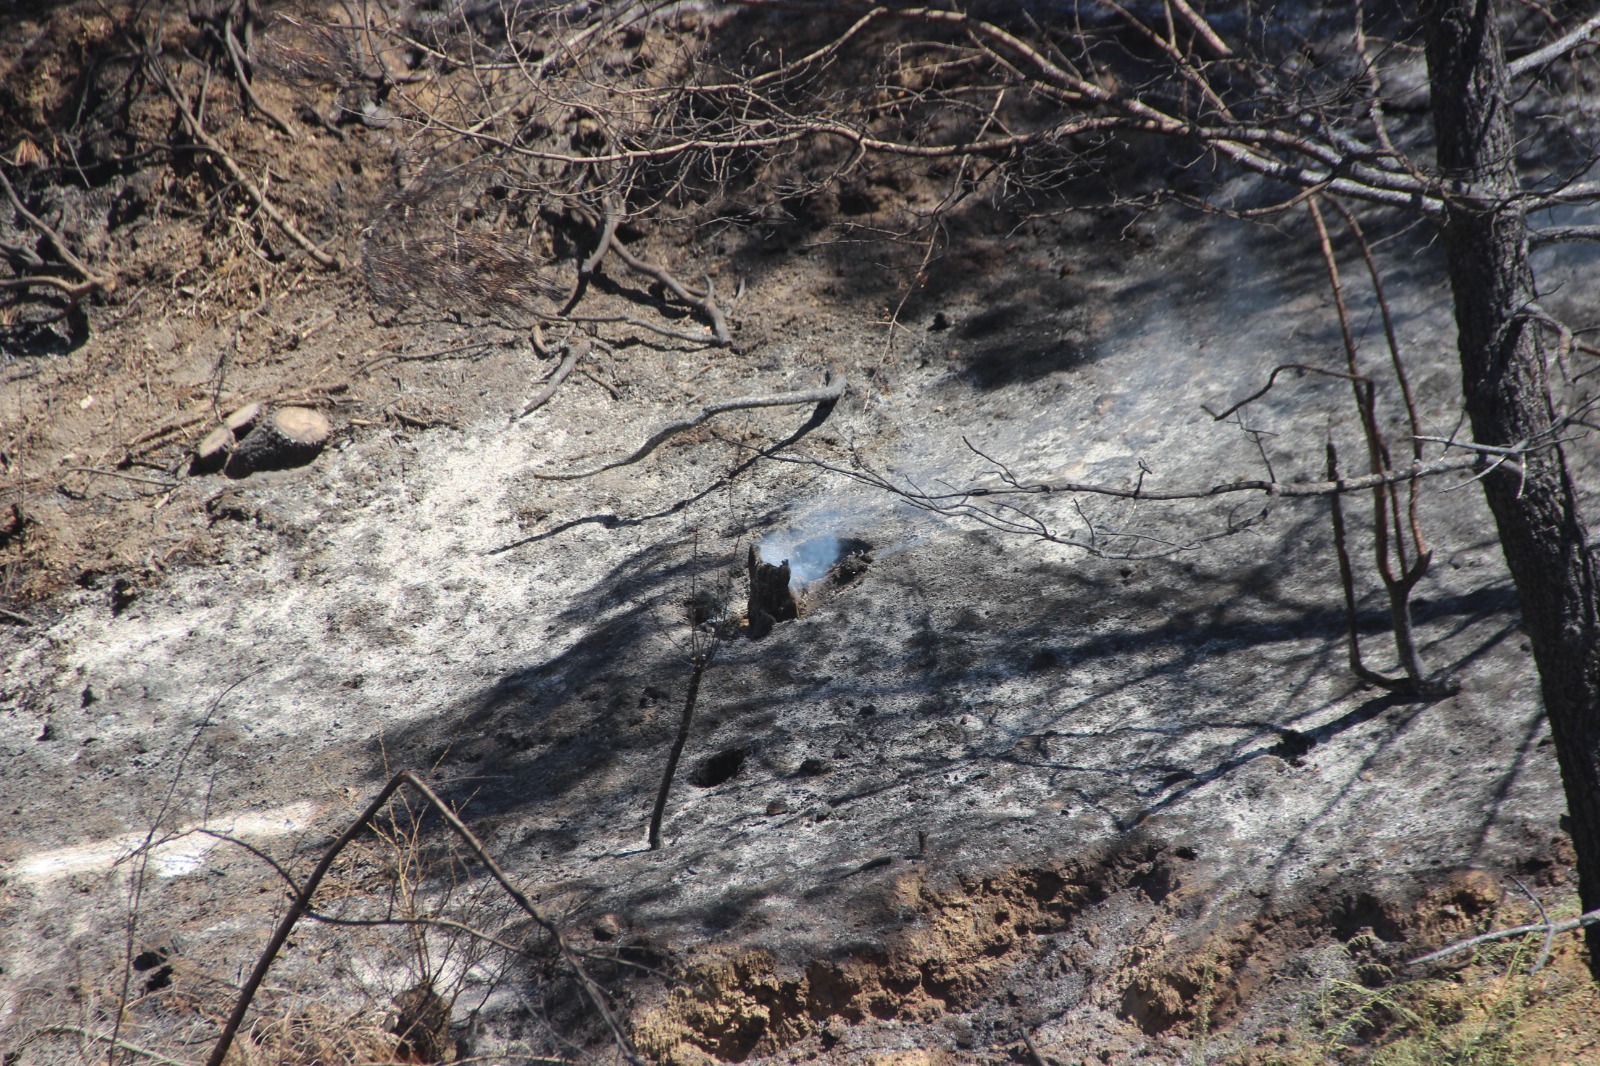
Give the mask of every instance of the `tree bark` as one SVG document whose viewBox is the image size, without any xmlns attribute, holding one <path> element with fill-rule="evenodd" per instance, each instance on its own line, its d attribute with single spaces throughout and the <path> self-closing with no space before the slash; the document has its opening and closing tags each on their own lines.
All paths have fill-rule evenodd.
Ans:
<svg viewBox="0 0 1600 1066">
<path fill-rule="evenodd" d="M 1423 0 L 1438 159 L 1447 202 L 1442 237 L 1454 299 L 1466 407 L 1477 443 L 1507 446 L 1551 440 L 1555 418 L 1538 324 L 1528 309 L 1536 294 L 1515 162 L 1510 86 L 1494 0 Z M 1585 527 L 1563 451 L 1556 445 L 1527 455 L 1522 474 L 1503 468 L 1482 481 L 1519 597 L 1569 805 L 1583 911 L 1600 908 L 1600 650 L 1596 617 L 1597 585 Z M 1591 972 L 1600 980 L 1600 926 L 1586 930 Z"/>
</svg>

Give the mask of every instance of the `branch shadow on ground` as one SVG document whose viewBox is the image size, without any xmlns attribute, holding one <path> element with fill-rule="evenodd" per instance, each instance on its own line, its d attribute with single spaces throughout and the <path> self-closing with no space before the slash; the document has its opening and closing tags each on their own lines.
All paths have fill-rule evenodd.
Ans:
<svg viewBox="0 0 1600 1066">
<path fill-rule="evenodd" d="M 1391 697 L 1359 699 L 1349 684 L 1304 703 L 1313 679 L 1342 665 L 1345 618 L 1341 608 L 1284 591 L 1270 573 L 1275 564 L 1229 573 L 1201 566 L 1129 587 L 1114 569 L 1046 561 L 1014 576 L 1006 549 L 986 533 L 964 535 L 970 572 L 959 580 L 914 553 L 902 553 L 798 623 L 781 626 L 767 641 L 730 643 L 711 669 L 686 767 L 730 744 L 746 750 L 746 772 L 712 788 L 696 789 L 680 778 L 668 827 L 678 863 L 715 863 L 740 844 L 810 828 L 830 818 L 851 828 L 814 835 L 803 859 L 776 860 L 761 892 L 729 883 L 716 906 L 719 926 L 794 879 L 850 891 L 862 879 L 831 876 L 861 866 L 859 834 L 885 817 L 885 796 L 915 796 L 937 830 L 957 836 L 988 814 L 961 810 L 963 790 L 990 773 L 1018 794 L 1070 793 L 1103 815 L 1101 833 L 1124 834 L 1268 754 L 1292 762 L 1407 704 Z M 640 837 L 689 674 L 685 639 L 674 620 L 689 589 L 736 560 L 703 555 L 689 536 L 647 543 L 597 581 L 551 627 L 562 650 L 502 676 L 428 720 L 385 738 L 389 758 L 433 767 L 440 793 L 478 823 L 514 826 L 512 851 L 526 862 L 572 852 L 637 821 Z M 1505 635 L 1480 631 L 1515 608 L 1508 586 L 1494 586 L 1428 600 L 1417 613 L 1423 631 L 1449 624 L 1457 662 L 1472 662 Z M 631 873 L 623 890 L 635 903 L 704 910 L 657 875 Z M 973 581 L 986 589 L 989 616 L 946 609 L 952 582 Z M 785 789 L 816 801 L 773 817 L 758 817 L 768 795 Z M 1358 619 L 1364 634 L 1383 631 L 1386 612 L 1368 608 Z M 963 716 L 988 720 L 976 738 L 951 729 Z M 821 775 L 794 768 L 808 751 L 827 767 Z M 1015 691 L 1036 694 L 1018 707 Z"/>
</svg>

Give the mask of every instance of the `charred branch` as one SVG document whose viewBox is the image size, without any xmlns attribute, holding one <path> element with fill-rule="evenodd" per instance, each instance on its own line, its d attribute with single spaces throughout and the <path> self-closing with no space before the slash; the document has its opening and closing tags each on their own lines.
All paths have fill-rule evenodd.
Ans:
<svg viewBox="0 0 1600 1066">
<path fill-rule="evenodd" d="M 842 382 L 820 389 L 732 399 L 709 405 L 692 417 L 668 424 L 651 435 L 638 449 L 626 457 L 585 470 L 566 473 L 533 473 L 533 477 L 543 480 L 577 480 L 641 461 L 674 436 L 694 428 L 718 415 L 734 411 L 803 404 L 817 404 L 819 412 L 830 409 L 845 393 L 848 383 Z"/>
<path fill-rule="evenodd" d="M 0 280 L 0 288 L 46 287 L 56 290 L 74 303 L 91 294 L 114 292 L 117 282 L 114 274 L 104 274 L 95 270 L 76 255 L 57 231 L 27 207 L 4 171 L 0 167 L 0 184 L 17 215 L 31 228 L 47 240 L 68 267 L 78 274 L 81 280 L 77 282 L 50 274 L 31 275 Z M 48 265 L 36 254 L 29 252 L 25 255 L 26 261 L 37 269 Z M 0 244 L 0 249 L 9 253 L 24 251 Z"/>
</svg>

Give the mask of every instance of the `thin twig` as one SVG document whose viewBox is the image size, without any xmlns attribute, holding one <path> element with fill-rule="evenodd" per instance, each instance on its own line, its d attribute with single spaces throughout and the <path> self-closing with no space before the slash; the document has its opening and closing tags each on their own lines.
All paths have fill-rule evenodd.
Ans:
<svg viewBox="0 0 1600 1066">
<path fill-rule="evenodd" d="M 307 340 L 316 333 L 338 321 L 338 311 L 329 311 L 317 321 L 293 334 L 289 340 L 288 345 L 291 349 L 299 348 Z"/>
<path fill-rule="evenodd" d="M 0 608 L 0 617 L 21 625 L 32 626 L 40 626 L 42 623 L 25 615 L 4 608 Z"/>
<path fill-rule="evenodd" d="M 1402 683 L 1378 673 L 1365 666 L 1360 649 L 1353 572 L 1348 550 L 1341 496 L 1334 493 L 1330 498 L 1334 544 L 1345 605 L 1349 647 L 1349 662 L 1352 673 L 1362 680 L 1392 691 L 1398 690 Z M 1334 481 L 1340 480 L 1336 444 L 1330 439 L 1326 446 L 1328 479 Z"/>
<path fill-rule="evenodd" d="M 1367 381 L 1365 377 L 1328 369 L 1308 364 L 1290 363 L 1277 365 L 1271 372 L 1266 383 L 1253 393 L 1243 398 L 1221 412 L 1213 412 L 1207 405 L 1200 405 L 1202 409 L 1216 421 L 1222 421 L 1249 404 L 1261 398 L 1274 387 L 1279 374 L 1287 370 L 1292 370 L 1354 382 Z"/>
<path fill-rule="evenodd" d="M 259 99 L 254 90 L 252 82 L 245 69 L 245 56 L 233 32 L 231 13 L 224 21 L 222 31 L 225 48 L 230 57 L 237 81 L 248 102 L 261 114 L 293 141 L 298 139 L 298 134 L 284 119 Z"/>
<path fill-rule="evenodd" d="M 836 384 L 820 389 L 753 397 L 744 397 L 712 404 L 691 418 L 671 423 L 657 431 L 629 456 L 584 471 L 565 473 L 533 473 L 532 477 L 543 480 L 578 480 L 640 461 L 673 436 L 699 426 L 714 416 L 732 411 L 811 403 L 830 405 L 837 402 L 847 389 L 847 383 L 842 380 Z"/>
<path fill-rule="evenodd" d="M 1541 900 L 1524 884 L 1515 875 L 1509 878 L 1533 904 L 1539 915 L 1541 921 L 1549 928 L 1550 924 L 1548 913 Z M 1534 965 L 1529 971 L 1530 975 L 1542 969 L 1548 960 L 1554 942 L 1555 934 L 1553 929 L 1548 929 L 1543 945 Z"/>
<path fill-rule="evenodd" d="M 687 341 L 698 345 L 716 347 L 722 345 L 715 336 L 696 334 L 657 325 L 630 315 L 618 314 L 614 315 L 578 316 L 563 317 L 562 321 L 587 324 L 600 324 L 617 323 L 629 325 L 646 330 L 671 339 Z"/>
<path fill-rule="evenodd" d="M 1535 923 L 1487 933 L 1464 940 L 1420 957 L 1404 962 L 1405 966 L 1415 966 L 1435 961 L 1479 945 L 1536 932 L 1545 932 L 1556 935 L 1600 923 L 1600 908 L 1585 913 L 1575 918 L 1553 923 Z"/>
<path fill-rule="evenodd" d="M 621 391 L 611 383 L 603 380 L 586 367 L 580 367 L 575 371 L 581 376 L 594 383 L 608 393 L 613 400 L 619 400 L 623 397 Z"/>
<path fill-rule="evenodd" d="M 322 924 L 346 927 L 418 926 L 450 929 L 494 945 L 513 954 L 524 955 L 529 954 L 528 949 L 508 942 L 465 923 L 447 919 L 428 917 L 356 919 L 338 917 L 308 907 L 305 917 Z M 245 851 L 271 868 L 285 884 L 291 895 L 297 895 L 303 890 L 284 866 L 264 851 L 242 839 L 220 831 L 197 827 L 191 832 L 233 845 Z"/>
<path fill-rule="evenodd" d="M 115 1066 L 116 1052 L 128 1014 L 129 995 L 134 969 L 134 952 L 138 924 L 144 916 L 142 903 L 152 851 L 158 844 L 157 831 L 173 807 L 181 783 L 187 780 L 185 769 L 206 730 L 211 724 L 225 699 L 259 672 L 254 670 L 237 678 L 212 700 L 203 718 L 195 727 L 178 760 L 158 809 L 148 823 L 149 827 L 138 847 L 115 864 L 119 867 L 125 861 L 131 865 L 123 943 L 123 962 L 115 1016 L 107 1058 L 108 1066 Z M 166 834 L 164 839 L 172 839 L 172 834 Z"/>
<path fill-rule="evenodd" d="M 666 765 L 650 819 L 648 834 L 649 848 L 656 851 L 661 848 L 661 827 L 671 787 L 681 755 L 689 735 L 693 716 L 704 674 L 717 649 L 717 642 L 714 638 L 708 648 L 692 657 L 692 672 L 677 733 Z"/>
<path fill-rule="evenodd" d="M 1448 447 L 1455 447 L 1496 456 L 1519 456 L 1527 453 L 1527 442 L 1509 447 L 1488 445 L 1456 439 L 1424 435 L 1417 435 L 1414 440 L 1443 444 Z M 1565 443 L 1567 440 L 1560 440 L 1553 443 Z"/>
<path fill-rule="evenodd" d="M 50 1034 L 75 1035 L 107 1043 L 117 1050 L 127 1051 L 167 1066 L 192 1066 L 192 1064 L 167 1057 L 159 1053 L 111 1036 L 77 1026 L 58 1024 L 43 1027 L 40 1032 Z"/>
<path fill-rule="evenodd" d="M 1020 1028 L 1020 1034 L 1030 1058 L 1034 1066 L 1051 1066 L 1051 1062 L 1043 1055 L 1037 1046 L 1027 1028 L 1025 1026 Z"/>
<path fill-rule="evenodd" d="M 314 871 L 297 892 L 242 989 L 205 1066 L 221 1066 L 259 988 L 299 919 L 307 914 L 316 891 L 341 852 L 368 828 L 398 789 L 405 784 L 416 790 L 467 846 L 523 912 L 539 925 L 552 939 L 626 1058 L 636 1066 L 645 1066 L 600 990 L 560 931 L 509 878 L 478 839 L 429 786 L 409 770 L 395 774 L 361 814 L 325 852 Z"/>
<path fill-rule="evenodd" d="M 391 408 L 386 412 L 402 425 L 422 430 L 443 427 L 460 430 L 461 426 L 454 422 L 444 419 L 427 419 L 412 415 L 398 408 Z"/>
<path fill-rule="evenodd" d="M 165 446 L 164 438 L 173 434 L 211 420 L 213 416 L 209 410 L 204 414 L 187 418 L 177 422 L 168 423 L 154 429 L 147 431 L 128 443 L 118 446 L 129 458 L 141 456 Z M 150 445 L 135 452 L 131 450 L 142 445 Z"/>
<path fill-rule="evenodd" d="M 768 454 L 746 445 L 739 445 L 774 461 L 812 467 L 890 494 L 917 509 L 947 517 L 975 521 L 1005 534 L 1028 536 L 1087 551 L 1097 557 L 1130 560 L 1161 558 L 1197 549 L 1209 543 L 1253 529 L 1268 519 L 1278 498 L 1306 498 L 1369 490 L 1377 486 L 1477 468 L 1484 460 L 1458 456 L 1361 477 L 1315 482 L 1264 480 L 1235 481 L 1198 489 L 1152 490 L 1144 486 L 1142 477 L 1136 486 L 1094 484 L 1058 479 L 1025 482 L 1002 469 L 1000 481 L 933 492 L 910 482 L 899 482 L 868 468 L 839 466 L 813 457 Z M 1009 496 L 1048 495 L 1057 493 L 1098 495 L 1122 499 L 1160 501 L 1199 500 L 1237 493 L 1262 493 L 1268 500 L 1259 512 L 1242 518 L 1231 512 L 1225 528 L 1180 542 L 1129 531 L 1097 529 L 1084 517 L 1092 532 L 1088 541 L 1059 533 L 1040 518 L 1004 500 Z M 1156 545 L 1151 551 L 1110 552 L 1101 546 L 1103 537 Z"/>
<path fill-rule="evenodd" d="M 570 345 L 567 355 L 535 396 L 521 410 L 509 420 L 513 423 L 531 414 L 551 399 L 578 362 L 592 350 L 592 342 L 587 341 Z"/>
<path fill-rule="evenodd" d="M 357 367 L 353 374 L 362 374 L 388 362 L 402 362 L 425 361 L 489 347 L 495 342 L 475 342 L 427 352 L 411 354 L 387 353 L 373 358 Z"/>
<path fill-rule="evenodd" d="M 146 55 L 146 64 L 156 82 L 173 102 L 190 134 L 202 147 L 213 155 L 256 207 L 264 213 L 296 244 L 326 270 L 341 271 L 344 265 L 341 259 L 322 250 L 305 235 L 292 220 L 275 205 L 224 148 L 204 128 L 201 122 L 190 109 L 157 54 Z"/>
<path fill-rule="evenodd" d="M 177 483 L 138 476 L 116 471 L 90 467 L 74 466 L 64 467 L 65 471 L 116 478 L 132 482 L 151 485 L 170 490 L 177 487 Z"/>
<path fill-rule="evenodd" d="M 921 499 L 934 500 L 1019 494 L 1084 493 L 1132 499 L 1167 501 L 1200 499 L 1241 492 L 1258 492 L 1277 497 L 1313 497 L 1370 490 L 1374 488 L 1476 467 L 1482 460 L 1476 457 L 1458 456 L 1454 458 L 1412 464 L 1374 474 L 1323 481 L 1290 482 L 1259 480 L 1242 480 L 1193 489 L 1167 490 L 1135 489 L 1118 486 L 1078 482 L 1065 479 L 1043 479 L 1031 482 L 1019 481 L 1014 485 L 983 484 L 948 493 L 916 494 Z"/>
</svg>

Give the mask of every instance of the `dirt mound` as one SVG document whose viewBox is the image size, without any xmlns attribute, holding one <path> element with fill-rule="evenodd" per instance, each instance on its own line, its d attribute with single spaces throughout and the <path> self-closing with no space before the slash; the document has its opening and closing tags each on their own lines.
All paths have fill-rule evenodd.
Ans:
<svg viewBox="0 0 1600 1066">
<path fill-rule="evenodd" d="M 824 1050 L 837 1040 L 836 1023 L 851 1025 L 870 1019 L 933 1022 L 948 1013 L 973 1010 L 1016 966 L 1018 957 L 1041 937 L 1066 931 L 1085 906 L 1154 869 L 1163 852 L 1149 846 L 1109 863 L 1066 864 L 1059 868 L 1020 870 L 946 888 L 935 888 L 919 873 L 895 878 L 878 906 L 917 928 L 883 945 L 785 968 L 767 951 L 689 966 L 665 1005 L 636 1022 L 641 1049 L 674 1066 L 707 1061 L 736 1062 L 773 1054 L 818 1033 Z"/>
<path fill-rule="evenodd" d="M 921 872 L 890 879 L 879 907 L 908 931 L 878 943 L 816 959 L 781 961 L 768 950 L 686 964 L 664 1003 L 635 1019 L 640 1048 L 670 1066 L 765 1059 L 808 1040 L 823 1051 L 835 1046 L 846 1028 L 872 1019 L 930 1024 L 958 1015 L 1008 1014 L 1024 1025 L 1032 1012 L 1018 1009 L 1056 969 L 1071 970 L 1109 996 L 1122 989 L 1118 1014 L 1151 1036 L 1216 1035 L 1286 981 L 1303 985 L 1309 957 L 1334 950 L 1357 985 L 1377 989 L 1392 985 L 1407 959 L 1472 935 L 1487 925 L 1521 913 L 1483 871 L 1466 871 L 1415 898 L 1329 891 L 1298 909 L 1266 911 L 1230 927 L 1191 921 L 1197 912 L 1218 901 L 1217 884 L 1187 881 L 1195 856 L 1189 849 L 1143 841 L 1092 859 L 1045 868 L 1016 869 L 990 877 L 935 888 Z M 1101 935 L 1093 920 L 1124 892 L 1156 906 L 1155 915 L 1108 966 L 1096 950 Z"/>
</svg>

